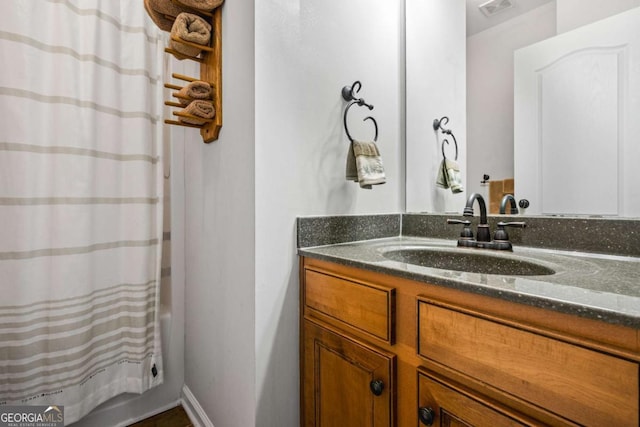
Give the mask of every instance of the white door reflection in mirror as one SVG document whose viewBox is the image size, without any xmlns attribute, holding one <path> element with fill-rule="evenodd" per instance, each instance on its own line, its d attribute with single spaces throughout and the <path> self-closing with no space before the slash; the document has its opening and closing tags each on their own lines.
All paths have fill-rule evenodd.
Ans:
<svg viewBox="0 0 640 427">
<path fill-rule="evenodd" d="M 621 118 L 624 87 L 624 79 L 621 74 L 625 60 L 623 48 L 613 47 L 600 49 L 590 49 L 574 52 L 538 71 L 538 89 L 541 172 L 540 183 L 542 192 L 541 207 L 547 214 L 582 214 L 619 215 L 619 195 L 620 188 L 619 145 L 622 141 L 618 122 Z"/>
<path fill-rule="evenodd" d="M 516 195 L 532 201 L 527 213 L 578 215 L 640 216 L 640 192 L 636 183 L 640 182 L 640 119 L 640 7 L 625 13 L 597 22 L 519 50 L 515 52 L 514 101 L 514 160 Z"/>
</svg>

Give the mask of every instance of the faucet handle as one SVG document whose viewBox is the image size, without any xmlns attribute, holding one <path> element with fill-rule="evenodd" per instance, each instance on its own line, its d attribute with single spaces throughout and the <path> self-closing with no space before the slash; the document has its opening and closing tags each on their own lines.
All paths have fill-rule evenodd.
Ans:
<svg viewBox="0 0 640 427">
<path fill-rule="evenodd" d="M 505 222 L 501 221 L 496 225 L 499 227 L 503 227 L 507 226 L 514 227 L 522 228 L 526 228 L 526 222 Z"/>
<path fill-rule="evenodd" d="M 451 219 L 447 219 L 447 224 L 462 224 L 466 226 L 470 226 L 471 222 L 470 220 L 465 220 Z"/>
<path fill-rule="evenodd" d="M 501 222 L 503 221 L 497 223 L 497 228 L 494 234 L 494 237 L 491 243 L 493 249 L 501 250 L 505 250 L 512 251 L 512 245 L 509 241 L 509 237 L 504 227 L 513 227 L 526 228 L 526 222 Z"/>
<path fill-rule="evenodd" d="M 497 223 L 497 228 L 494 234 L 494 241 L 508 241 L 509 237 L 504 227 L 511 227 L 526 228 L 526 222 L 501 222 L 503 221 Z"/>
<path fill-rule="evenodd" d="M 474 236 L 472 231 L 470 227 L 472 222 L 468 220 L 447 219 L 447 224 L 459 224 L 463 225 L 463 229 L 460 234 L 460 238 L 458 240 L 458 246 L 470 246 L 466 244 L 460 242 L 468 242 L 473 240 Z"/>
</svg>

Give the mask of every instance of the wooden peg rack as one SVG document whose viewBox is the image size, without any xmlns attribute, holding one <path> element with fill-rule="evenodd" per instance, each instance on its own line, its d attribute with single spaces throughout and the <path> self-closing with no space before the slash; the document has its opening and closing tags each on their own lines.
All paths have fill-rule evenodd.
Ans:
<svg viewBox="0 0 640 427">
<path fill-rule="evenodd" d="M 212 103 L 216 112 L 212 119 L 205 119 L 187 114 L 180 111 L 172 111 L 173 116 L 195 119 L 205 123 L 201 125 L 190 124 L 177 120 L 165 119 L 164 123 L 186 127 L 199 128 L 204 142 L 209 143 L 217 140 L 222 125 L 222 11 L 221 5 L 211 13 L 193 10 L 193 13 L 202 17 L 212 25 L 211 46 L 202 46 L 171 36 L 173 41 L 192 47 L 197 47 L 203 51 L 198 57 L 189 57 L 170 48 L 165 48 L 165 52 L 173 55 L 177 58 L 192 60 L 200 63 L 200 77 L 196 78 L 173 73 L 172 78 L 188 82 L 200 80 L 209 83 L 212 88 Z M 183 105 L 179 102 L 165 101 L 165 105 L 183 109 Z M 183 86 L 165 83 L 164 87 L 180 91 Z M 171 0 L 183 8 L 189 8 L 176 0 Z M 176 92 L 172 94 L 174 98 L 188 98 L 179 96 Z"/>
</svg>

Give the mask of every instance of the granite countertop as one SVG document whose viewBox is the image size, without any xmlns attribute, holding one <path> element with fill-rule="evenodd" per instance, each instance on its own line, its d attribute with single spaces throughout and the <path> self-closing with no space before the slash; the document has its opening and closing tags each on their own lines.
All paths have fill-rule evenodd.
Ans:
<svg viewBox="0 0 640 427">
<path fill-rule="evenodd" d="M 513 253 L 500 252 L 489 250 L 457 248 L 455 240 L 399 236 L 297 249 L 300 255 L 365 269 L 409 279 L 499 298 L 511 301 L 640 329 L 640 258 L 623 256 L 576 252 L 526 247 L 514 247 Z M 529 261 L 553 269 L 556 274 L 535 276 L 520 276 L 473 273 L 426 267 L 388 259 L 384 256 L 384 252 L 403 248 L 434 248 L 445 251 L 481 251 L 483 255 L 504 257 L 508 259 Z"/>
</svg>

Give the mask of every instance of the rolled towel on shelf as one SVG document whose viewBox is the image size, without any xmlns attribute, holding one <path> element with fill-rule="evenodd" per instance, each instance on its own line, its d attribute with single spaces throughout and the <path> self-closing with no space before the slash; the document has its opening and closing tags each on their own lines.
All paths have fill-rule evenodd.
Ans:
<svg viewBox="0 0 640 427">
<path fill-rule="evenodd" d="M 212 97 L 212 88 L 210 84 L 206 82 L 202 81 L 194 81 L 189 83 L 177 92 L 179 101 L 181 104 L 186 106 L 194 100 L 210 100 Z"/>
<path fill-rule="evenodd" d="M 169 0 L 144 0 L 144 6 L 147 13 L 157 27 L 164 31 L 171 32 L 175 17 L 184 11 L 179 8 Z"/>
<path fill-rule="evenodd" d="M 201 17 L 194 14 L 182 12 L 178 15 L 171 29 L 171 35 L 185 41 L 208 47 L 211 37 L 211 25 Z M 171 40 L 170 45 L 172 49 L 188 57 L 196 57 L 201 53 L 202 49 Z"/>
<path fill-rule="evenodd" d="M 179 0 L 179 3 L 190 8 L 195 9 L 201 11 L 205 11 L 209 12 L 218 7 L 225 1 L 223 0 Z"/>
<path fill-rule="evenodd" d="M 182 7 L 177 4 L 171 0 L 144 0 L 149 2 L 150 8 L 161 14 L 171 17 L 175 19 L 179 14 L 185 12 L 189 12 L 189 8 Z"/>
<path fill-rule="evenodd" d="M 377 145 L 373 141 L 367 142 L 353 141 L 350 145 L 347 158 L 346 179 L 358 182 L 361 188 L 371 189 L 373 185 L 385 184 L 386 180 L 385 172 L 382 161 Z"/>
<path fill-rule="evenodd" d="M 194 100 L 185 107 L 181 112 L 193 116 L 200 118 L 207 119 L 212 119 L 215 115 L 215 109 L 210 101 Z M 179 121 L 189 124 L 198 125 L 202 125 L 207 122 L 204 120 L 199 120 L 195 118 L 179 116 Z"/>
<path fill-rule="evenodd" d="M 444 158 L 440 164 L 436 184 L 439 187 L 445 189 L 451 189 L 452 193 L 460 193 L 464 191 L 461 176 L 459 165 L 456 161 L 450 159 Z"/>
</svg>

